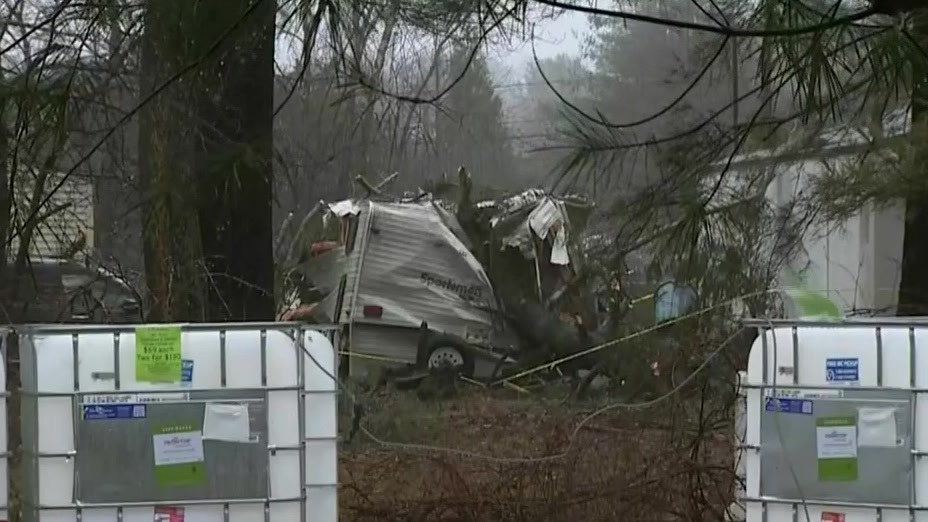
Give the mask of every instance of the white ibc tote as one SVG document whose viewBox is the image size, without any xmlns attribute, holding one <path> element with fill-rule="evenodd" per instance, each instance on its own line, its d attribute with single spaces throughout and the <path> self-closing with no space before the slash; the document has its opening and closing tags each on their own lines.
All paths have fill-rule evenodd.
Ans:
<svg viewBox="0 0 928 522">
<path fill-rule="evenodd" d="M 6 390 L 7 353 L 7 341 L 8 331 L 4 329 L 0 329 L 0 393 L 2 393 L 2 400 L 0 400 L 0 520 L 4 521 L 8 519 L 9 479 L 8 454 L 7 425 L 7 402 L 8 398 Z"/>
<path fill-rule="evenodd" d="M 762 330 L 751 350 L 746 382 L 741 383 L 747 395 L 746 438 L 741 448 L 747 485 L 742 493 L 747 522 L 891 522 L 928 521 L 928 397 L 928 321 L 884 319 L 834 323 L 779 321 L 750 323 Z"/>
<path fill-rule="evenodd" d="M 39 326 L 19 329 L 23 390 L 24 485 L 22 502 L 25 522 L 333 522 L 337 521 L 336 353 L 326 333 L 287 323 L 254 324 L 249 323 L 118 326 Z M 176 376 L 164 383 L 160 371 Z"/>
</svg>

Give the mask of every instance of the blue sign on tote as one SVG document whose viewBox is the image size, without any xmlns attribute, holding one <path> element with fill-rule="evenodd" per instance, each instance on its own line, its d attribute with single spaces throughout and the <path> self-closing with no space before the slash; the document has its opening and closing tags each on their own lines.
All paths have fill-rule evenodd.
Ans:
<svg viewBox="0 0 928 522">
<path fill-rule="evenodd" d="M 826 360 L 826 381 L 830 383 L 832 382 L 841 383 L 854 383 L 859 382 L 859 358 L 830 358 Z"/>
<path fill-rule="evenodd" d="M 96 404 L 82 406 L 83 412 L 83 419 L 88 420 L 132 419 L 139 419 L 146 418 L 146 405 L 142 404 Z"/>
<path fill-rule="evenodd" d="M 813 402 L 810 400 L 791 398 L 783 398 L 767 397 L 765 401 L 765 411 L 770 412 L 774 412 L 798 414 L 813 415 Z"/>
</svg>

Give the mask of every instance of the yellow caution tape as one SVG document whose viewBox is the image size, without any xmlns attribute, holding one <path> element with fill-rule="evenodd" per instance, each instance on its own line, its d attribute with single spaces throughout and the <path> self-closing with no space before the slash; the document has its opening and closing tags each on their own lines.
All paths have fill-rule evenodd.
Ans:
<svg viewBox="0 0 928 522">
<path fill-rule="evenodd" d="M 704 314 L 711 311 L 730 305 L 739 299 L 761 295 L 767 293 L 775 292 L 777 290 L 765 290 L 744 295 L 676 318 L 622 337 L 561 358 L 526 370 L 499 380 L 492 384 L 504 383 L 553 368 L 564 363 L 621 343 L 634 339 L 658 330 Z"/>
</svg>

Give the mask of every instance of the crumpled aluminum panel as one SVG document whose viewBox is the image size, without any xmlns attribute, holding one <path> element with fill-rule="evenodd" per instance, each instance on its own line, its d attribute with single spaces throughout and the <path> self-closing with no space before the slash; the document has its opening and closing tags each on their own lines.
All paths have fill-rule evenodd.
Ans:
<svg viewBox="0 0 928 522">
<path fill-rule="evenodd" d="M 446 213 L 440 214 L 429 201 L 418 203 L 369 203 L 359 227 L 355 251 L 350 255 L 343 320 L 402 327 L 418 328 L 422 321 L 427 321 L 432 329 L 467 337 L 477 334 L 488 335 L 493 329 L 493 317 L 485 309 L 495 307 L 495 297 L 488 277 L 479 263 L 446 223 L 453 215 Z M 366 304 L 383 307 L 383 316 L 377 319 L 363 318 L 363 310 Z"/>
</svg>

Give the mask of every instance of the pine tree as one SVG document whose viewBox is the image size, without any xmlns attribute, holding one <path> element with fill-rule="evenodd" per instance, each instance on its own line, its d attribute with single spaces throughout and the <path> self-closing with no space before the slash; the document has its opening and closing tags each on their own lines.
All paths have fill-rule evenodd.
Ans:
<svg viewBox="0 0 928 522">
<path fill-rule="evenodd" d="M 503 116 L 502 102 L 494 91 L 485 57 L 482 53 L 473 54 L 473 46 L 460 45 L 453 49 L 448 61 L 446 82 L 451 83 L 460 78 L 442 101 L 443 112 L 438 115 L 437 130 L 437 150 L 440 164 L 446 173 L 451 174 L 461 165 L 468 169 L 477 188 L 514 189 L 520 185 L 515 161 Z M 466 71 L 462 78 L 461 71 Z"/>
<path fill-rule="evenodd" d="M 140 186 L 144 201 L 144 232 L 146 276 L 153 297 L 152 320 L 270 320 L 274 318 L 272 236 L 272 194 L 271 175 L 274 65 L 273 52 L 275 2 L 262 0 L 202 0 L 198 2 L 154 0 L 148 1 L 142 57 L 142 96 L 153 96 L 142 108 L 140 126 Z M 158 87 L 190 63 L 197 64 L 196 70 L 182 76 L 162 93 L 155 93 Z"/>
</svg>

